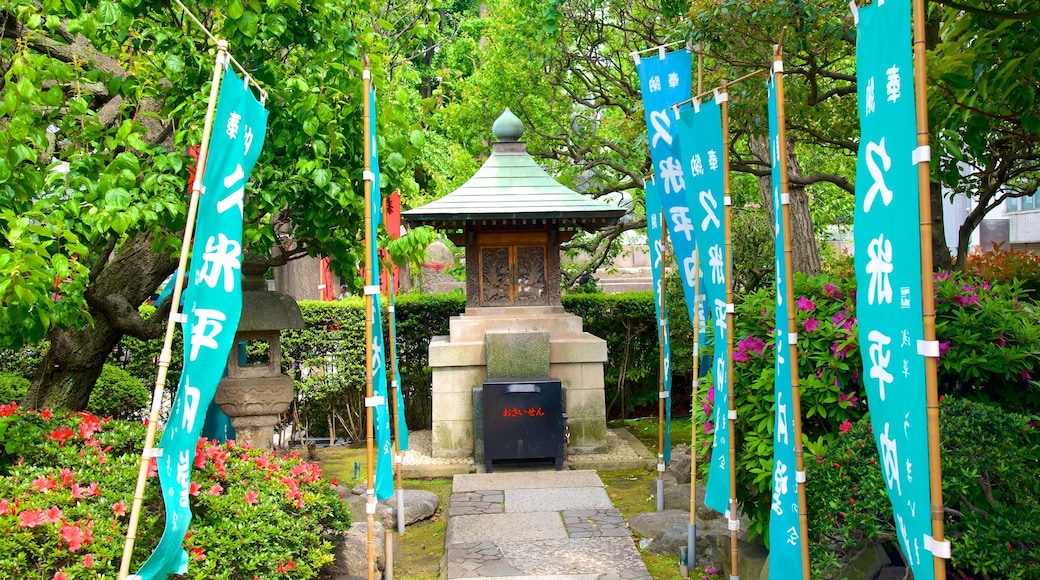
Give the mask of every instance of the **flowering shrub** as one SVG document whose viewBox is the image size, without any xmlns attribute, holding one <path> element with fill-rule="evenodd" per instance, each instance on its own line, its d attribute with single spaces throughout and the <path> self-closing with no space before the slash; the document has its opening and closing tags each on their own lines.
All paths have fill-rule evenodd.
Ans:
<svg viewBox="0 0 1040 580">
<path fill-rule="evenodd" d="M 23 409 L 14 404 L 0 406 L 0 566 L 0 577 L 60 579 L 115 577 L 120 565 L 145 432 L 141 424 L 102 419 L 88 413 L 61 414 Z M 198 445 L 191 489 L 193 518 L 184 543 L 190 559 L 187 578 L 313 578 L 333 560 L 331 538 L 350 525 L 350 513 L 331 486 L 321 480 L 320 469 L 294 455 L 287 458 L 233 444 L 218 445 L 202 440 Z M 137 569 L 153 550 L 163 530 L 165 512 L 159 496 L 159 480 L 151 474 L 146 489 L 131 567 Z"/>
<path fill-rule="evenodd" d="M 1040 467 L 1035 459 L 1040 455 L 1040 430 L 1029 418 L 980 403 L 948 398 L 943 401 L 940 411 L 942 454 L 943 501 L 947 511 L 945 534 L 952 544 L 951 566 L 965 575 L 986 578 L 1040 578 L 1040 491 Z M 867 418 L 853 424 L 815 458 L 807 458 L 807 508 L 813 577 L 825 578 L 840 577 L 840 570 L 867 540 L 896 542 L 893 517 L 878 461 L 878 454 Z"/>
<path fill-rule="evenodd" d="M 963 274 L 938 273 L 935 278 L 936 337 L 940 344 L 938 375 L 940 394 L 952 394 L 974 400 L 999 402 L 1005 409 L 1040 415 L 1040 365 L 1040 313 L 1027 305 L 1017 284 L 991 284 Z M 854 280 L 830 275 L 808 277 L 795 275 L 794 287 L 802 426 L 807 455 L 815 455 L 867 412 L 856 324 Z M 774 418 L 773 405 L 775 292 L 771 288 L 749 294 L 735 308 L 734 389 L 737 412 L 738 462 L 737 496 L 750 520 L 751 533 L 765 533 L 770 505 Z M 697 420 L 710 434 L 714 389 L 700 388 L 701 399 L 695 409 Z"/>
</svg>

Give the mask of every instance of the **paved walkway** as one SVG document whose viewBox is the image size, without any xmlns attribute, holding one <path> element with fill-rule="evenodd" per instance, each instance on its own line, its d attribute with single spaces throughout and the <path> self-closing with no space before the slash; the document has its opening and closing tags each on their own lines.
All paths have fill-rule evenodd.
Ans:
<svg viewBox="0 0 1040 580">
<path fill-rule="evenodd" d="M 612 504 L 598 475 L 592 470 L 556 471 L 549 469 L 455 475 L 448 511 L 446 538 L 447 579 L 491 577 L 535 580 L 652 580 L 634 545 L 631 533 L 621 514 Z"/>
</svg>

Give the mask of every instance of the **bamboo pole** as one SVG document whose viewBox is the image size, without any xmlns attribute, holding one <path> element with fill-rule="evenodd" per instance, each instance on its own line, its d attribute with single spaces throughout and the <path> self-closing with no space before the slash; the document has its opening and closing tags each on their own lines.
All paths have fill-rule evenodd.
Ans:
<svg viewBox="0 0 1040 580">
<path fill-rule="evenodd" d="M 661 286 L 658 299 L 658 307 L 659 317 L 657 322 L 659 345 L 659 418 L 658 456 L 656 492 L 656 506 L 658 511 L 664 511 L 663 489 L 664 485 L 664 476 L 666 467 L 664 459 L 665 447 L 665 414 L 666 396 L 670 396 L 665 390 L 665 374 L 666 370 L 664 345 L 665 341 L 665 293 L 664 258 L 666 251 L 668 237 L 664 211 L 662 210 L 661 214 L 662 236 L 662 249 Z"/>
<path fill-rule="evenodd" d="M 186 275 L 188 255 L 192 241 L 211 135 L 221 77 L 225 64 L 228 44 L 226 40 L 217 40 L 217 49 L 202 137 L 191 194 L 175 279 L 169 282 L 173 284 L 172 302 L 162 349 L 160 354 L 156 382 L 153 394 L 146 434 L 124 547 L 118 578 L 128 577 L 150 461 L 154 457 L 158 457 L 154 444 L 165 385 L 172 354 L 172 344 L 176 324 L 182 321 L 182 315 L 179 311 L 182 283 Z"/>
<path fill-rule="evenodd" d="M 932 538 L 937 546 L 947 545 L 944 538 L 944 511 L 941 476 L 941 456 L 936 356 L 924 356 L 928 438 Z M 935 342 L 934 278 L 933 272 L 932 221 L 930 194 L 930 155 L 922 158 L 917 162 L 919 194 L 923 337 L 926 344 Z M 925 43 L 925 9 L 923 0 L 913 0 L 914 83 L 918 150 L 926 150 L 929 146 L 927 110 Z M 944 580 L 946 576 L 946 559 L 948 554 L 938 554 L 939 550 L 933 549 L 934 576 L 938 580 Z"/>
<path fill-rule="evenodd" d="M 699 451 L 697 444 L 697 432 L 696 409 L 699 387 L 699 343 L 700 283 L 699 244 L 695 248 L 694 257 L 695 289 L 694 314 L 692 322 L 693 336 L 693 345 L 691 415 L 691 466 L 690 517 L 688 527 L 688 537 L 687 548 L 688 568 L 693 569 L 696 565 L 696 533 L 697 455 Z"/>
<path fill-rule="evenodd" d="M 810 576 L 809 548 L 807 530 L 806 485 L 804 474 L 804 451 L 802 441 L 802 423 L 800 401 L 800 382 L 798 362 L 798 348 L 796 340 L 790 340 L 789 345 L 790 351 L 789 355 L 792 386 L 791 411 L 793 415 L 794 430 L 793 434 L 796 465 L 796 475 L 799 511 L 799 533 L 801 544 L 801 551 L 803 578 L 808 580 Z M 783 199 L 788 197 L 788 160 L 786 142 L 782 46 L 778 44 L 774 52 L 774 66 L 773 70 L 777 102 L 778 134 L 777 142 L 780 178 L 780 191 Z M 787 281 L 785 299 L 788 306 L 788 334 L 793 337 L 797 336 L 795 310 L 790 306 L 794 304 L 793 263 L 793 252 L 791 234 L 790 206 L 786 199 L 782 200 L 781 206 L 783 229 L 784 255 L 784 277 Z"/>
<path fill-rule="evenodd" d="M 374 518 L 376 503 L 374 484 L 374 449 L 373 362 L 372 350 L 373 336 L 372 328 L 374 316 L 373 309 L 373 295 L 366 289 L 374 284 L 375 275 L 372 254 L 371 228 L 373 219 L 371 205 L 372 188 L 371 155 L 371 112 L 370 101 L 371 79 L 366 57 L 363 73 L 363 154 L 365 213 L 364 217 L 365 231 L 365 269 L 366 287 L 365 296 L 366 318 L 366 428 L 367 462 L 367 502 L 366 506 L 367 530 L 368 580 L 374 580 L 376 563 L 374 535 Z"/>
<path fill-rule="evenodd" d="M 696 530 L 697 458 L 697 426 L 695 409 L 697 404 L 699 387 L 699 340 L 700 284 L 699 245 L 695 245 L 694 256 L 694 316 L 691 322 L 693 331 L 693 344 L 691 412 L 691 465 L 690 518 L 688 526 L 688 536 L 687 549 L 688 569 L 693 569 L 696 564 Z M 703 91 L 704 62 L 704 52 L 702 48 L 698 50 L 697 89 L 698 94 Z"/>
<path fill-rule="evenodd" d="M 387 266 L 388 292 L 391 297 L 391 304 L 388 309 L 390 338 L 391 372 L 392 372 L 391 389 L 389 395 L 392 401 L 391 406 L 393 418 L 394 435 L 393 448 L 395 469 L 396 487 L 397 520 L 398 534 L 405 534 L 404 499 L 401 470 L 402 458 L 400 454 L 400 420 L 397 394 L 399 387 L 397 379 L 397 373 L 395 307 L 393 299 L 395 282 L 393 275 L 393 265 Z"/>
<path fill-rule="evenodd" d="M 731 578 L 739 578 L 738 557 L 738 525 L 733 524 L 739 520 L 736 496 L 736 446 L 735 442 L 736 426 L 736 415 L 733 361 L 733 339 L 734 325 L 732 272 L 731 185 L 729 175 L 729 149 L 730 141 L 729 137 L 728 84 L 724 79 L 720 86 L 720 96 L 725 95 L 723 99 L 716 97 L 720 105 L 722 121 L 723 149 L 724 211 L 725 256 L 726 266 L 726 320 L 728 403 L 729 439 L 730 483 L 729 522 L 731 541 Z"/>
</svg>

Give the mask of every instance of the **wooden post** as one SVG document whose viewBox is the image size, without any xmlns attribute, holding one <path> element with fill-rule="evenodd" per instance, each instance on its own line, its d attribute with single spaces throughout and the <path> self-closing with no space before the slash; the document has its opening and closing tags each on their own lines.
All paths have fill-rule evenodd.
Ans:
<svg viewBox="0 0 1040 580">
<path fill-rule="evenodd" d="M 138 474 L 118 578 L 128 577 L 150 461 L 155 455 L 154 444 L 169 365 L 171 360 L 174 331 L 177 323 L 181 321 L 180 304 L 183 283 L 188 265 L 188 254 L 191 246 L 205 169 L 220 83 L 226 60 L 228 44 L 226 40 L 219 40 L 211 82 L 211 87 L 195 176 L 192 187 L 176 275 L 169 283 L 173 284 L 172 301 L 164 340 L 159 359 L 156 384 L 153 392 L 147 431 Z"/>
<path fill-rule="evenodd" d="M 797 343 L 793 341 L 789 344 L 790 369 L 792 385 L 792 407 L 794 430 L 794 448 L 796 463 L 796 475 L 799 511 L 799 533 L 800 537 L 803 579 L 810 579 L 810 565 L 807 529 L 806 489 L 804 461 L 804 451 L 802 441 L 802 420 L 800 408 L 800 384 Z M 778 126 L 778 136 L 777 140 L 780 180 L 780 191 L 782 196 L 788 196 L 788 160 L 786 144 L 782 47 L 779 43 L 775 48 L 773 73 L 776 93 Z M 790 209 L 789 203 L 782 201 L 781 206 L 784 240 L 784 253 L 783 276 L 787 280 L 785 301 L 788 305 L 788 333 L 797 336 L 795 309 L 790 306 L 794 304 L 793 263 L 793 251 L 791 238 Z"/>
<path fill-rule="evenodd" d="M 734 520 L 739 522 L 738 509 L 736 497 L 736 456 L 736 416 L 733 353 L 734 313 L 732 308 L 733 300 L 732 265 L 731 188 L 729 176 L 729 137 L 728 86 L 727 81 L 723 80 L 717 98 L 721 108 L 723 142 L 724 222 L 726 275 L 726 320 L 728 403 L 729 439 L 727 443 L 729 448 L 730 480 L 729 522 L 731 541 L 731 577 L 739 579 L 738 548 L 738 526 L 733 525 Z"/>
<path fill-rule="evenodd" d="M 659 294 L 658 312 L 661 314 L 657 321 L 659 346 L 659 421 L 658 454 L 656 494 L 656 504 L 658 512 L 664 510 L 663 487 L 665 468 L 665 435 L 666 423 L 665 416 L 666 412 L 665 407 L 666 403 L 665 376 L 666 371 L 664 346 L 665 338 L 665 300 L 664 249 L 667 245 L 667 227 L 663 210 L 661 214 L 662 236 L 662 249 L 661 286 Z"/>
<path fill-rule="evenodd" d="M 944 538 L 944 509 L 942 493 L 940 436 L 937 379 L 937 357 L 925 356 L 926 403 L 927 411 L 932 538 L 936 545 L 946 545 Z M 930 194 L 930 155 L 920 156 L 917 165 L 918 171 L 922 292 L 923 340 L 927 343 L 935 342 L 934 275 L 933 270 L 932 222 Z M 913 44 L 915 100 L 918 150 L 923 151 L 929 148 L 927 109 L 925 45 L 925 12 L 923 0 L 913 0 Z M 936 580 L 946 579 L 946 558 L 933 548 L 934 573 Z"/>
<path fill-rule="evenodd" d="M 376 563 L 374 532 L 374 518 L 376 503 L 374 484 L 374 411 L 371 401 L 373 397 L 373 362 L 372 351 L 373 335 L 372 328 L 374 316 L 373 309 L 373 295 L 366 290 L 365 295 L 366 319 L 366 395 L 367 497 L 366 511 L 367 517 L 367 536 L 368 580 L 374 580 Z M 372 186 L 371 157 L 371 111 L 370 102 L 371 78 L 366 57 L 365 67 L 363 71 L 363 158 L 365 210 L 364 220 L 365 230 L 365 276 L 366 287 L 374 285 L 375 275 L 372 254 L 371 224 L 373 219 L 371 207 Z"/>
</svg>

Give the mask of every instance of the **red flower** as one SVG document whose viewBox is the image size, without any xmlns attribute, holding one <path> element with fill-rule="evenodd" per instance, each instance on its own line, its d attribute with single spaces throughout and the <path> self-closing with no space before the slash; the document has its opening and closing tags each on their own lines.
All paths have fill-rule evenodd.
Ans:
<svg viewBox="0 0 1040 580">
<path fill-rule="evenodd" d="M 74 475 L 72 471 L 68 468 L 63 468 L 59 474 L 62 485 L 67 486 L 71 485 L 74 481 Z"/>
<path fill-rule="evenodd" d="M 52 580 L 68 580 L 68 576 L 67 575 L 64 571 L 64 569 L 57 571 L 54 575 L 53 574 Z"/>
<path fill-rule="evenodd" d="M 280 573 L 286 573 L 296 568 L 295 563 L 291 559 L 284 563 L 280 562 L 276 572 Z"/>
<path fill-rule="evenodd" d="M 852 425 L 850 421 L 846 419 L 843 423 L 841 423 L 839 427 L 839 431 L 842 433 L 846 433 L 851 429 Z"/>
<path fill-rule="evenodd" d="M 44 493 L 56 487 L 56 482 L 44 476 L 41 476 L 34 480 L 33 481 L 33 486 L 35 490 L 39 492 Z"/>
<path fill-rule="evenodd" d="M 60 446 L 64 446 L 65 440 L 75 434 L 74 432 L 66 427 L 62 426 L 57 429 L 44 437 L 58 441 Z"/>
<path fill-rule="evenodd" d="M 53 523 L 57 523 L 61 520 L 62 510 L 56 506 L 52 506 L 45 511 L 44 512 L 44 516 L 48 522 Z"/>
<path fill-rule="evenodd" d="M 200 486 L 195 481 L 191 481 L 189 487 L 189 494 L 192 496 L 198 496 L 200 492 Z"/>
<path fill-rule="evenodd" d="M 7 515 L 10 511 L 9 504 L 8 500 L 4 499 L 0 501 L 0 515 Z M 13 516 L 13 511 L 12 514 Z"/>
<path fill-rule="evenodd" d="M 118 518 L 123 516 L 127 512 L 127 507 L 125 503 L 121 500 L 116 502 L 113 506 L 113 511 L 114 515 Z"/>
<path fill-rule="evenodd" d="M 254 505 L 258 503 L 258 493 L 255 491 L 248 491 L 245 496 L 245 500 L 246 502 Z"/>
<path fill-rule="evenodd" d="M 100 491 L 98 487 L 98 482 L 93 482 L 87 487 L 86 491 L 87 495 L 100 496 Z"/>
<path fill-rule="evenodd" d="M 37 509 L 23 511 L 20 515 L 19 527 L 33 528 L 47 522 L 42 511 Z"/>
<path fill-rule="evenodd" d="M 200 547 L 194 547 L 190 552 L 191 558 L 194 560 L 204 560 L 206 557 L 204 549 Z"/>
<path fill-rule="evenodd" d="M 84 499 L 83 490 L 79 484 L 73 483 L 71 487 L 71 494 L 74 499 Z"/>
<path fill-rule="evenodd" d="M 78 429 L 80 437 L 84 439 L 88 439 L 96 432 L 100 429 L 101 421 L 99 418 L 88 412 L 82 412 L 81 415 L 82 419 Z"/>
<path fill-rule="evenodd" d="M 214 496 L 219 496 L 223 491 L 223 487 L 219 484 L 215 484 L 210 487 L 209 495 Z"/>
<path fill-rule="evenodd" d="M 81 529 L 78 525 L 70 525 L 64 524 L 61 529 L 61 540 L 68 544 L 70 552 L 76 552 L 83 546 L 85 538 Z"/>
<path fill-rule="evenodd" d="M 53 413 L 47 408 L 46 408 L 39 412 L 41 418 L 45 420 L 49 420 L 53 418 Z"/>
<path fill-rule="evenodd" d="M 89 553 L 85 555 L 83 563 L 84 567 L 88 569 L 92 568 L 94 561 L 93 555 Z"/>
<path fill-rule="evenodd" d="M 0 417 L 4 417 L 12 415 L 19 407 L 17 403 L 11 402 L 10 404 L 6 404 L 0 405 Z"/>
</svg>

